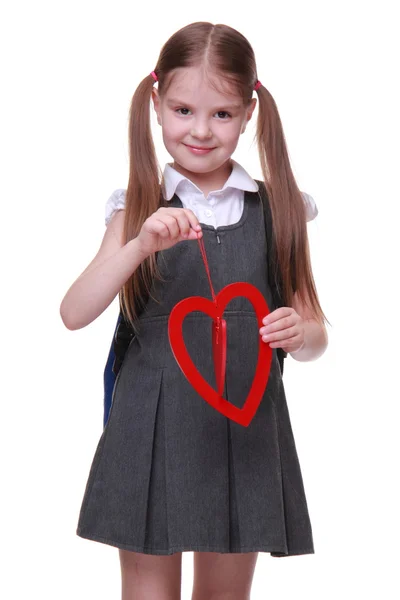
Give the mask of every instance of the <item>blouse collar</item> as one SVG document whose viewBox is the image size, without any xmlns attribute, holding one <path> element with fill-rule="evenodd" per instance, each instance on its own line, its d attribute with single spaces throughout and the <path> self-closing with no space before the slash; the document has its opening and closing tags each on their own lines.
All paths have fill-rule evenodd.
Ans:
<svg viewBox="0 0 400 600">
<path fill-rule="evenodd" d="M 254 192 L 258 191 L 258 184 L 237 161 L 231 159 L 233 167 L 230 175 L 221 190 L 213 190 L 216 191 L 223 191 L 229 188 L 234 188 L 246 191 Z M 189 185 L 194 187 L 197 191 L 201 191 L 191 180 L 173 168 L 171 164 L 167 163 L 164 170 L 164 179 L 165 191 L 164 196 L 167 201 L 171 200 L 178 189 L 180 187 Z"/>
</svg>

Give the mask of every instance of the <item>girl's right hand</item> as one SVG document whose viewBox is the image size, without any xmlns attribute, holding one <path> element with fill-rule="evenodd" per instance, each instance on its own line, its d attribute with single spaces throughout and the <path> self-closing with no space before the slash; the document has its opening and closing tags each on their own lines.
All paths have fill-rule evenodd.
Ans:
<svg viewBox="0 0 400 600">
<path fill-rule="evenodd" d="M 179 242 L 198 239 L 202 237 L 201 227 L 197 218 L 191 209 L 186 209 L 170 207 L 160 207 L 157 211 L 147 218 L 142 227 L 139 234 L 136 239 L 141 252 L 146 256 L 156 252 L 170 248 Z"/>
</svg>

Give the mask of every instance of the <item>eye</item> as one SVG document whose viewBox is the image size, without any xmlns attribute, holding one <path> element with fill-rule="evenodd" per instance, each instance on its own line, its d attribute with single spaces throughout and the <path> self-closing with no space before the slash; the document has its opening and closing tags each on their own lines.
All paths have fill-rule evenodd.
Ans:
<svg viewBox="0 0 400 600">
<path fill-rule="evenodd" d="M 215 114 L 220 115 L 228 115 L 226 116 L 231 117 L 230 113 L 229 113 L 225 111 L 219 111 Z M 223 119 L 221 120 L 225 120 L 227 119 Z"/>
<path fill-rule="evenodd" d="M 189 111 L 190 113 L 190 110 L 186 108 L 179 108 L 175 111 L 177 112 L 182 111 Z M 186 116 L 187 113 L 186 113 L 182 116 Z M 183 113 L 178 113 L 181 114 Z"/>
</svg>

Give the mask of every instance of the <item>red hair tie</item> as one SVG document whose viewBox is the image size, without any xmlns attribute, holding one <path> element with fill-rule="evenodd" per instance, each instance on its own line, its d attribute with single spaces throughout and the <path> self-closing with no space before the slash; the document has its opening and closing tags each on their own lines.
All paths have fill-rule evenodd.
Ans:
<svg viewBox="0 0 400 600">
<path fill-rule="evenodd" d="M 152 71 L 151 74 L 153 78 L 157 83 L 158 79 L 158 78 L 155 72 L 156 71 Z"/>
<path fill-rule="evenodd" d="M 257 81 L 254 87 L 254 90 L 257 91 L 262 84 L 261 81 L 257 80 Z"/>
</svg>

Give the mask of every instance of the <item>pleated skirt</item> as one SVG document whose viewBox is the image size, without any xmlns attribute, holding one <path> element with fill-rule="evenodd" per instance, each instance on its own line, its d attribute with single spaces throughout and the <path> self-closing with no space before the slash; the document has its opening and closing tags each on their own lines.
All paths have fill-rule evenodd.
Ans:
<svg viewBox="0 0 400 600">
<path fill-rule="evenodd" d="M 268 383 L 257 411 L 250 424 L 245 427 L 225 417 L 196 393 L 179 368 L 168 345 L 167 329 L 168 315 L 143 320 L 141 334 L 132 340 L 115 384 L 110 414 L 95 451 L 84 493 L 76 532 L 78 536 L 124 549 L 148 554 L 167 555 L 184 551 L 210 551 L 222 553 L 267 552 L 276 557 L 314 553 L 313 536 L 303 481 L 278 361 L 274 350 Z M 229 311 L 226 316 L 229 330 L 225 390 L 224 397 L 237 406 L 242 406 L 251 386 L 257 356 L 245 343 L 239 348 L 236 340 L 247 330 L 249 339 L 257 335 L 257 321 L 252 313 Z M 188 316 L 185 322 L 187 344 L 190 352 L 196 352 L 203 377 L 216 388 L 210 343 L 209 319 L 205 316 Z"/>
</svg>

